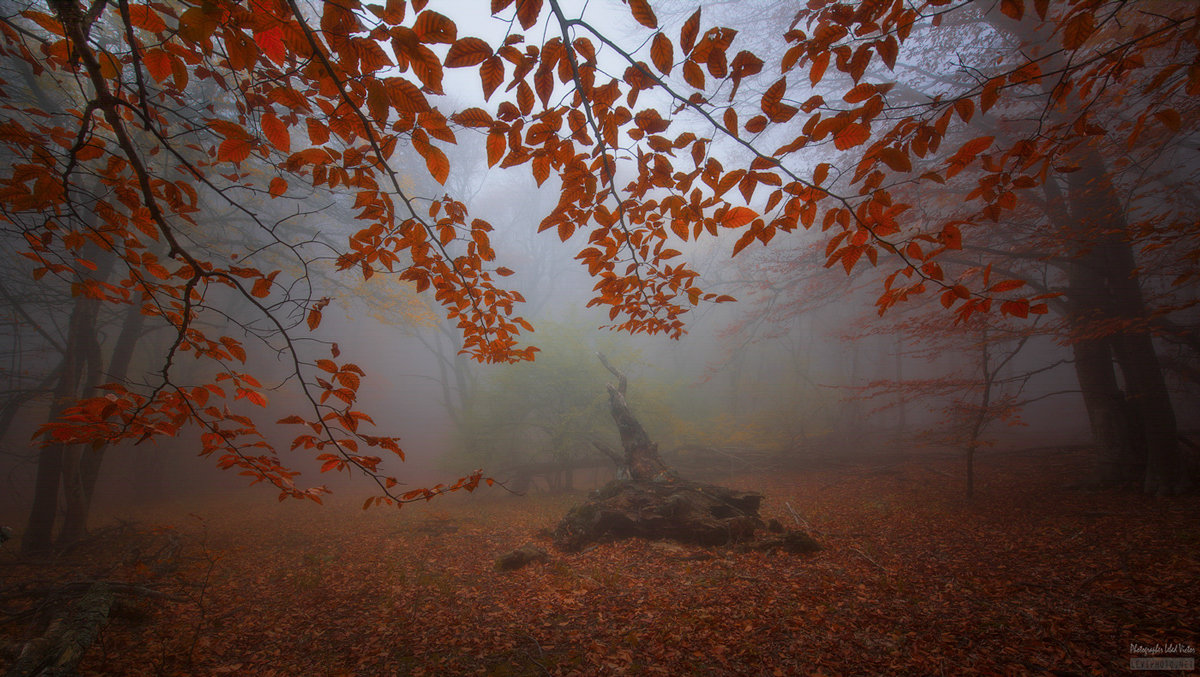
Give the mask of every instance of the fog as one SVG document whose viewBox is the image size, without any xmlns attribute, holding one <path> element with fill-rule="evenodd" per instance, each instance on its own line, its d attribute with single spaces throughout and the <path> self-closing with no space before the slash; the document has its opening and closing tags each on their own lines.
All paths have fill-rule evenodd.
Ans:
<svg viewBox="0 0 1200 677">
<path fill-rule="evenodd" d="M 87 674 L 304 674 L 629 674 L 889 673 L 884 655 L 918 656 L 926 648 L 912 637 L 970 637 L 972 655 L 1003 653 L 977 627 L 1071 628 L 1068 662 L 973 662 L 976 672 L 1125 669 L 1124 647 L 1195 639 L 1170 601 L 1194 572 L 1200 449 L 1200 341 L 1196 16 L 1167 1 L 1154 12 L 1019 0 L 926 6 L 913 15 L 825 2 L 492 1 L 497 14 L 417 1 L 329 10 L 330 3 L 262 3 L 235 9 L 95 6 L 75 51 L 53 2 L 5 6 L 0 57 L 0 237 L 8 264 L 0 280 L 0 548 L 0 604 L 0 657 L 14 664 L 66 599 L 98 580 L 136 598 L 130 622 L 99 638 L 113 649 L 155 645 L 164 659 L 142 669 L 90 655 Z M 376 620 L 403 655 L 350 641 L 350 616 Z M 951 672 L 965 664 L 940 645 L 896 670 Z M 810 615 L 826 629 L 801 660 L 768 658 L 805 633 Z M 492 559 L 525 543 L 535 550 L 533 575 Z M 286 642 L 251 621 L 257 610 L 289 620 Z M 569 33 L 571 58 L 531 76 Z M 1035 559 L 1028 581 L 1006 568 L 1014 550 Z M 361 662 L 317 656 L 316 646 L 355 647 Z M 341 624 L 298 620 L 308 600 Z M 580 537 L 577 516 L 619 526 Z M 716 521 L 727 537 L 718 543 L 688 519 Z M 338 44 L 339 21 L 373 26 Z M 504 60 L 491 93 L 480 63 Z M 190 645 L 164 615 L 186 615 Z M 446 629 L 470 616 L 477 638 Z M 900 600 L 921 611 L 896 627 Z M 722 54 L 697 62 L 689 42 Z M 275 653 L 239 645 L 242 631 Z M 1079 636 L 1093 622 L 1108 644 Z M 1131 572 L 1161 570 L 1159 586 Z M 1146 551 L 1130 547 L 1144 527 Z"/>
<path fill-rule="evenodd" d="M 367 371 L 358 402 L 383 433 L 401 436 L 406 460 L 388 471 L 417 487 L 481 469 L 498 477 L 517 465 L 602 461 L 589 447 L 597 436 L 616 444 L 602 405 L 608 377 L 592 354 L 607 352 L 630 376 L 632 403 L 665 454 L 700 446 L 741 458 L 802 465 L 810 461 L 852 463 L 912 454 L 957 454 L 969 443 L 989 452 L 1089 443 L 1090 429 L 1060 321 L 1053 316 L 1029 319 L 989 318 L 962 325 L 924 297 L 877 314 L 874 302 L 889 267 L 828 267 L 821 253 L 829 238 L 822 228 L 781 234 L 767 248 L 755 243 L 731 258 L 739 232 L 675 243 L 705 290 L 737 298 L 735 303 L 701 303 L 686 314 L 686 334 L 678 339 L 613 332 L 603 307 L 587 307 L 596 281 L 576 258 L 588 234 L 581 229 L 565 241 L 537 226 L 554 208 L 564 187 L 555 173 L 539 187 L 524 168 L 487 167 L 484 132 L 463 127 L 447 152 L 451 170 L 443 186 L 430 178 L 415 150 L 401 148 L 393 162 L 407 191 L 422 201 L 449 195 L 463 202 L 471 216 L 491 222 L 495 263 L 516 272 L 503 283 L 525 296 L 517 312 L 535 327 L 520 339 L 572 373 L 531 365 L 480 365 L 457 355 L 463 336 L 441 306 L 393 274 L 367 279 L 334 270 L 331 258 L 355 230 L 352 194 L 325 186 L 277 200 L 249 199 L 250 211 L 233 207 L 217 195 L 201 195 L 200 212 L 222 226 L 187 234 L 198 250 L 244 249 L 243 265 L 282 270 L 292 300 L 330 298 L 319 330 L 296 340 L 313 353 L 335 342 L 342 356 Z M 152 492 L 179 496 L 197 488 L 230 490 L 242 482 L 192 457 L 194 430 L 124 448 L 105 462 L 102 494 L 114 502 Z M 255 376 L 265 384 L 270 414 L 282 418 L 303 404 L 278 332 L 228 290 L 213 288 L 205 299 L 206 321 L 245 342 Z M 29 439 L 46 411 L 45 402 L 10 403 L 22 411 L 4 437 L 6 523 L 20 523 L 29 498 L 38 446 Z M 46 375 L 53 363 L 43 339 L 14 311 L 5 338 L 10 392 L 19 393 Z M 872 72 L 880 79 L 899 79 L 896 92 L 953 93 L 956 66 L 930 58 L 935 53 L 917 37 L 894 73 Z M 705 6 L 705 19 L 750 35 L 777 36 L 771 27 L 788 23 L 792 9 L 764 1 L 750 10 L 723 2 Z M 487 105 L 471 69 L 447 69 L 444 94 L 430 99 L 446 112 Z M 128 382 L 152 387 L 171 331 L 149 326 Z M 986 424 L 970 442 L 962 429 L 977 408 L 982 375 L 978 352 L 984 342 L 992 346 L 995 387 Z M 639 27 L 619 3 L 594 3 L 583 18 L 612 36 L 635 35 Z M 286 458 L 306 482 L 354 492 L 355 478 L 317 473 L 319 463 L 294 450 Z M 770 80 L 766 75 L 746 79 L 733 106 L 749 119 Z M 510 28 L 504 21 L 462 18 L 458 31 L 498 42 Z M 731 167 L 749 161 L 749 152 L 728 136 L 715 135 L 712 154 Z M 1195 420 L 1196 394 L 1185 381 L 1173 381 L 1179 421 Z M 680 25 L 695 9 L 688 3 L 665 3 L 657 9 L 663 24 Z M 676 130 L 712 136 L 706 122 L 691 111 L 675 111 Z M 288 326 L 303 323 L 304 305 L 286 300 L 271 308 Z M 582 418 L 548 444 L 538 419 Z M 810 172 L 821 162 L 842 162 L 826 147 L 816 147 L 794 169 Z M 37 309 L 61 334 L 65 321 L 63 301 L 49 301 Z M 780 58 L 788 43 L 770 37 L 756 46 L 762 59 Z M 787 127 L 774 126 L 754 142 L 763 148 L 787 142 Z M 974 48 L 985 52 L 1002 50 L 1002 39 L 983 29 Z M 617 165 L 617 184 L 633 176 L 632 156 L 624 155 Z M 830 78 L 812 91 L 834 99 L 842 82 Z M 620 70 L 620 59 L 610 50 L 601 50 L 601 69 Z M 664 94 L 644 92 L 641 105 L 671 107 Z M 287 433 L 271 429 L 266 438 L 274 448 L 288 449 Z M 573 404 L 551 414 L 544 403 L 568 393 Z M 916 209 L 934 213 L 949 195 L 919 201 Z M 16 269 L 6 294 L 11 300 L 27 284 Z M 178 367 L 198 384 L 204 375 L 183 359 Z M 526 405 L 501 414 L 497 407 L 518 400 Z M 472 439 L 495 437 L 482 448 Z"/>
</svg>

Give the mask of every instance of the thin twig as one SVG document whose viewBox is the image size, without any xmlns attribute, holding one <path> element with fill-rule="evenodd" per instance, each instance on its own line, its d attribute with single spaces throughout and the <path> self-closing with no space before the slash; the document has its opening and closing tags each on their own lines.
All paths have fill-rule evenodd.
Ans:
<svg viewBox="0 0 1200 677">
<path fill-rule="evenodd" d="M 885 573 L 892 573 L 888 569 L 873 559 L 860 549 L 852 546 L 849 549 L 859 555 L 864 559 Z"/>
</svg>

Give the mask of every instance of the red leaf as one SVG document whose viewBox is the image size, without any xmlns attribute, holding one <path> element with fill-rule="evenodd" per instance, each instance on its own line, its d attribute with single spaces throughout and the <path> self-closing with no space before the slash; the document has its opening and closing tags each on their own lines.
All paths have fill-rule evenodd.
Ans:
<svg viewBox="0 0 1200 677">
<path fill-rule="evenodd" d="M 266 56 L 278 65 L 282 65 L 286 62 L 287 52 L 286 47 L 283 41 L 283 32 L 280 26 L 275 25 L 263 31 L 253 33 L 255 41 Z"/>
<path fill-rule="evenodd" d="M 494 166 L 503 156 L 506 149 L 506 137 L 502 134 L 497 132 L 493 132 L 489 134 L 487 141 L 488 167 Z"/>
<path fill-rule="evenodd" d="M 654 38 L 651 49 L 651 59 L 657 69 L 665 75 L 669 75 L 672 69 L 674 59 L 673 46 L 669 38 L 663 33 L 657 33 Z"/>
<path fill-rule="evenodd" d="M 1095 30 L 1094 17 L 1091 11 L 1084 10 L 1078 13 L 1068 21 L 1063 31 L 1062 43 L 1065 48 L 1070 50 L 1079 49 Z"/>
<path fill-rule="evenodd" d="M 420 13 L 412 29 L 422 43 L 442 43 L 449 44 L 454 43 L 457 37 L 457 28 L 454 22 L 447 17 L 431 10 L 427 10 Z"/>
<path fill-rule="evenodd" d="M 650 29 L 656 29 L 658 26 L 657 19 L 647 0 L 629 0 L 629 4 L 631 12 L 635 19 L 644 26 Z"/>
<path fill-rule="evenodd" d="M 454 68 L 473 66 L 482 62 L 492 56 L 492 50 L 488 43 L 481 39 L 473 37 L 466 37 L 455 42 L 450 48 L 444 61 L 445 67 Z"/>
<path fill-rule="evenodd" d="M 900 172 L 908 172 L 912 169 L 910 160 L 908 154 L 901 150 L 893 147 L 885 147 L 880 152 L 880 157 L 892 170 Z"/>
<path fill-rule="evenodd" d="M 846 150 L 862 144 L 870 138 L 870 130 L 865 126 L 858 123 L 850 123 L 834 134 L 834 145 L 839 150 Z"/>
<path fill-rule="evenodd" d="M 166 29 L 166 24 L 155 10 L 145 5 L 141 5 L 129 4 L 128 9 L 130 18 L 130 22 L 133 27 L 156 33 Z"/>
<path fill-rule="evenodd" d="M 291 153 L 290 133 L 287 125 L 280 120 L 273 112 L 268 111 L 262 115 L 261 121 L 261 125 L 264 135 L 273 146 L 280 151 L 286 153 Z"/>
<path fill-rule="evenodd" d="M 1021 287 L 1025 285 L 1025 281 L 1015 280 L 1005 280 L 989 287 L 987 291 L 990 293 L 1001 293 L 1013 290 Z"/>
<path fill-rule="evenodd" d="M 690 54 L 695 44 L 695 40 L 698 34 L 700 16 L 702 11 L 698 8 L 685 22 L 681 28 L 680 37 L 680 47 L 684 55 Z"/>
<path fill-rule="evenodd" d="M 738 206 L 730 209 L 726 211 L 722 219 L 722 225 L 727 228 L 739 228 L 744 226 L 749 223 L 759 215 L 752 209 L 746 207 Z"/>
<path fill-rule="evenodd" d="M 256 280 L 251 291 L 252 296 L 259 298 L 264 298 L 270 295 L 271 289 L 271 280 L 267 278 L 261 278 Z"/>
<path fill-rule="evenodd" d="M 964 144 L 959 150 L 957 154 L 958 156 L 972 157 L 989 148 L 994 140 L 994 136 L 985 136 L 973 139 Z"/>
<path fill-rule="evenodd" d="M 516 0 L 516 11 L 518 20 L 523 28 L 527 30 L 536 24 L 539 16 L 542 5 L 542 0 Z"/>
<path fill-rule="evenodd" d="M 503 82 L 504 76 L 504 67 L 501 59 L 497 56 L 493 55 L 485 60 L 482 64 L 479 71 L 481 82 L 485 96 L 485 100 L 490 99 L 490 97 L 497 87 Z"/>
<path fill-rule="evenodd" d="M 219 161 L 239 163 L 247 159 L 251 151 L 251 145 L 248 140 L 239 138 L 227 138 L 218 146 L 217 158 Z"/>
</svg>

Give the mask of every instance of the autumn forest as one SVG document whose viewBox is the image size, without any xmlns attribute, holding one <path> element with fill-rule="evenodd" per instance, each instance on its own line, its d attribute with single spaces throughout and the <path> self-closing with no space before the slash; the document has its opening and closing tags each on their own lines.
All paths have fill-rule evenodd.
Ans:
<svg viewBox="0 0 1200 677">
<path fill-rule="evenodd" d="M 1171 0 L 0 0 L 0 667 L 6 675 L 1026 675 L 1188 674 L 1195 670 L 1200 556 L 1200 3 Z"/>
</svg>

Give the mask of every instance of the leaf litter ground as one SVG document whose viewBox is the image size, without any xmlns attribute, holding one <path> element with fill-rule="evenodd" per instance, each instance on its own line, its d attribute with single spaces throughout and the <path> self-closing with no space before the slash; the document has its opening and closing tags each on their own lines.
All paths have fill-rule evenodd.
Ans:
<svg viewBox="0 0 1200 677">
<path fill-rule="evenodd" d="M 980 489 L 973 505 L 963 502 L 957 462 L 944 458 L 816 470 L 788 475 L 738 475 L 724 483 L 767 493 L 763 514 L 791 524 L 790 504 L 826 549 L 812 556 L 739 552 L 633 540 L 608 544 L 506 574 L 492 568 L 496 555 L 536 538 L 535 532 L 551 526 L 583 494 L 516 498 L 496 493 L 446 498 L 400 510 L 359 511 L 351 497 L 326 507 L 243 499 L 158 507 L 154 519 L 172 524 L 186 554 L 171 579 L 150 579 L 144 563 L 106 573 L 149 582 L 176 598 L 143 602 L 141 614 L 115 616 L 81 667 L 84 674 L 392 675 L 859 674 L 1105 674 L 1128 669 L 1131 644 L 1195 646 L 1200 595 L 1200 498 L 1145 499 L 1135 495 L 1065 489 L 1087 466 L 1078 454 L 988 455 L 979 465 Z M 98 556 L 82 553 L 46 567 L 6 562 L 7 580 L 87 578 Z M 10 648 L 26 628 L 10 622 L 3 627 Z"/>
</svg>

